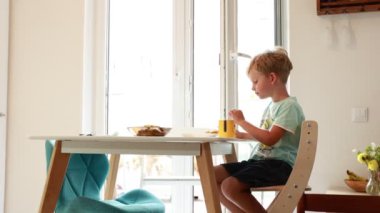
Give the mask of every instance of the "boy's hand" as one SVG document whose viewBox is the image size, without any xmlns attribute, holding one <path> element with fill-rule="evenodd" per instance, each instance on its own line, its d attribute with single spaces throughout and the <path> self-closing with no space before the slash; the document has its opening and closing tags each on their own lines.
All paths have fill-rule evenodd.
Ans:
<svg viewBox="0 0 380 213">
<path fill-rule="evenodd" d="M 235 124 L 240 125 L 241 122 L 245 121 L 245 118 L 241 110 L 235 109 L 234 109 L 229 112 L 229 116 L 234 120 Z"/>
</svg>

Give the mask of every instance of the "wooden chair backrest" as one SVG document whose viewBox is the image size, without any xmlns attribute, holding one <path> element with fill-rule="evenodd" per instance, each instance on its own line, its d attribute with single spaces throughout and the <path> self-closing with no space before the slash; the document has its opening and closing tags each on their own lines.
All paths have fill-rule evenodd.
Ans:
<svg viewBox="0 0 380 213">
<path fill-rule="evenodd" d="M 267 213 L 291 213 L 296 207 L 308 184 L 308 183 L 314 163 L 316 153 L 318 133 L 318 125 L 316 121 L 307 120 L 302 123 L 299 147 L 296 160 L 291 174 L 286 184 L 282 188 L 267 209 Z"/>
</svg>

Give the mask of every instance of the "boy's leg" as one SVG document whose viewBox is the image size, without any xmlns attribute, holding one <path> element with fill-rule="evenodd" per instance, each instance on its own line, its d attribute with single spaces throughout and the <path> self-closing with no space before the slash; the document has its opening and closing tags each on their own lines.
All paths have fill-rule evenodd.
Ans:
<svg viewBox="0 0 380 213">
<path fill-rule="evenodd" d="M 237 179 L 236 178 L 231 176 L 231 177 L 226 178 L 222 183 L 220 188 L 223 196 L 231 203 L 237 208 L 241 211 L 230 209 L 233 212 L 247 212 L 262 213 L 266 212 L 262 205 L 257 201 L 251 193 L 250 188 L 250 186 L 241 182 Z"/>
<path fill-rule="evenodd" d="M 223 195 L 221 188 L 221 186 L 223 182 L 226 178 L 230 177 L 230 175 L 225 169 L 223 166 L 219 165 L 214 167 L 215 174 L 218 190 L 221 203 L 230 211 L 234 213 L 238 213 L 243 212 L 242 210 L 230 201 Z"/>
</svg>

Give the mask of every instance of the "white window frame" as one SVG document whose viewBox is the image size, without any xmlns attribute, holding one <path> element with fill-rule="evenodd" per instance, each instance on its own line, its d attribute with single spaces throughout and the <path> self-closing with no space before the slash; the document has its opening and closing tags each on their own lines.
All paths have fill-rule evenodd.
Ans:
<svg viewBox="0 0 380 213">
<path fill-rule="evenodd" d="M 237 52 L 237 0 L 221 0 L 221 45 L 220 62 L 221 80 L 220 84 L 221 98 L 220 96 L 221 104 L 221 118 L 228 119 L 228 111 L 232 109 L 237 107 L 237 68 L 237 62 L 234 56 Z"/>
<path fill-rule="evenodd" d="M 99 0 L 95 1 L 89 0 L 85 0 L 84 5 L 85 10 L 84 15 L 84 31 L 83 64 L 82 111 L 82 134 L 106 135 L 106 103 L 107 85 L 105 79 L 107 79 L 108 55 L 108 36 L 107 15 L 109 8 L 108 0 Z"/>
<path fill-rule="evenodd" d="M 183 101 L 180 106 L 178 103 L 173 103 L 173 109 L 177 109 L 173 115 L 174 120 L 173 125 L 181 127 L 191 127 L 193 124 L 193 114 L 192 110 L 193 102 L 193 78 L 192 80 L 193 72 L 193 64 L 194 58 L 192 49 L 194 40 L 193 33 L 194 30 L 192 22 L 193 18 L 193 0 L 182 0 L 180 1 L 174 1 L 174 9 L 173 13 L 174 20 L 173 24 L 176 30 L 173 36 L 175 40 L 173 47 L 173 63 L 174 77 L 173 97 L 184 97 Z"/>
<path fill-rule="evenodd" d="M 193 68 L 194 54 L 192 49 L 194 41 L 194 30 L 192 22 L 194 11 L 193 0 L 186 0 L 178 1 L 173 1 L 174 5 L 173 12 L 174 21 L 173 25 L 176 30 L 173 36 L 175 40 L 173 47 L 173 65 L 174 71 L 173 78 L 174 82 L 173 89 L 173 97 L 183 97 L 183 102 L 173 102 L 173 125 L 179 127 L 193 127 L 193 91 Z M 193 212 L 193 189 L 192 185 L 184 184 L 178 184 L 172 187 L 172 203 L 174 211 L 181 211 L 185 213 L 189 212 Z M 183 157 L 173 156 L 173 171 L 176 176 L 189 176 L 193 175 L 192 157 Z"/>
<path fill-rule="evenodd" d="M 6 124 L 7 116 L 6 118 L 7 110 L 7 103 L 8 71 L 8 66 L 9 28 L 9 0 L 0 0 L 0 80 L 1 78 L 0 87 L 0 99 L 1 97 L 0 106 L 0 113 L 4 113 L 1 115 L 0 134 L 0 213 L 5 211 L 4 207 L 5 197 L 5 185 L 6 163 Z"/>
</svg>

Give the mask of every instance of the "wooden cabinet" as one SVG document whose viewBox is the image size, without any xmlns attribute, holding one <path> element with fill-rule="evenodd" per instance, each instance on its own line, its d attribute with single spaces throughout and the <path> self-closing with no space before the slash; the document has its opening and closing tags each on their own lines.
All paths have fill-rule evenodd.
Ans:
<svg viewBox="0 0 380 213">
<path fill-rule="evenodd" d="M 317 14 L 320 15 L 326 15 L 339 14 L 346 13 L 363 12 L 376 11 L 380 11 L 380 0 L 317 0 Z"/>
</svg>

